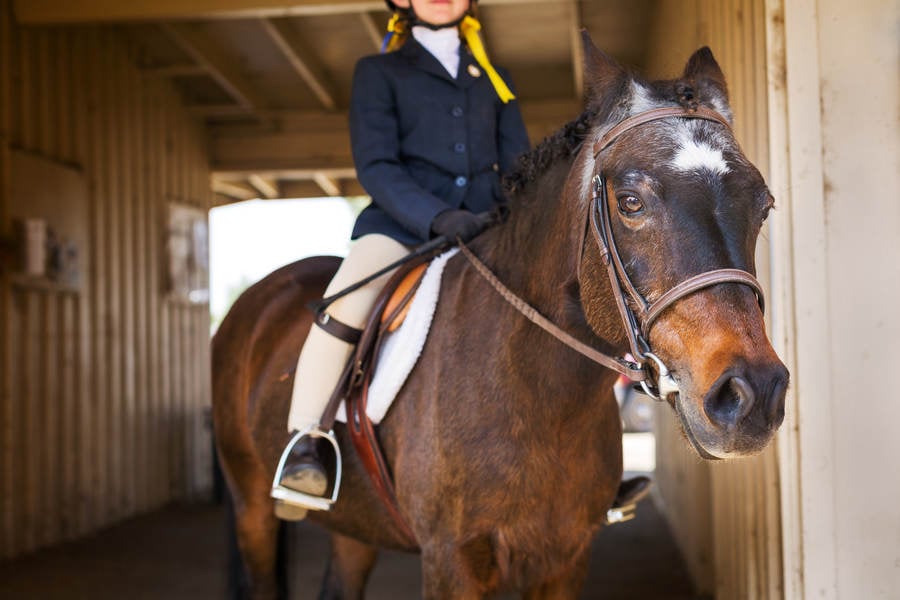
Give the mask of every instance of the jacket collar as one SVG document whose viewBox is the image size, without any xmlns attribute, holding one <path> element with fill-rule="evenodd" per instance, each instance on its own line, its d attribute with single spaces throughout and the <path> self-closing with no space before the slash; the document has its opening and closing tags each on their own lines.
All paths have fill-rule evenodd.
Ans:
<svg viewBox="0 0 900 600">
<path fill-rule="evenodd" d="M 414 66 L 433 75 L 444 79 L 462 88 L 467 88 L 476 82 L 483 74 L 480 67 L 468 51 L 464 42 L 460 47 L 460 59 L 458 75 L 455 80 L 436 58 L 414 38 L 411 35 L 397 52 L 406 58 Z M 478 73 L 480 76 L 472 76 L 473 72 Z M 476 70 L 470 69 L 473 64 Z"/>
</svg>

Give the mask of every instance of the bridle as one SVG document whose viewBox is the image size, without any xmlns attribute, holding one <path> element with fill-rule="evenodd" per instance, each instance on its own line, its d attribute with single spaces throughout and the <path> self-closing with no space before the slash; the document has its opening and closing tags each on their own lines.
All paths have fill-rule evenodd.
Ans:
<svg viewBox="0 0 900 600">
<path fill-rule="evenodd" d="M 645 111 L 624 119 L 611 128 L 593 146 L 594 169 L 591 184 L 592 193 L 579 252 L 584 253 L 588 228 L 592 232 L 608 274 L 615 301 L 626 332 L 633 361 L 614 357 L 591 348 L 556 326 L 504 286 L 464 244 L 460 244 L 460 249 L 481 275 L 487 279 L 504 298 L 529 319 L 571 347 L 592 360 L 625 375 L 642 386 L 646 394 L 663 401 L 671 394 L 679 392 L 679 386 L 662 360 L 652 352 L 649 342 L 650 330 L 660 315 L 679 300 L 699 290 L 722 283 L 739 283 L 749 286 L 756 295 L 760 309 L 764 310 L 763 290 L 757 279 L 750 272 L 733 268 L 713 269 L 691 277 L 677 284 L 651 303 L 638 292 L 627 273 L 616 246 L 611 225 L 606 179 L 599 159 L 601 153 L 615 143 L 620 135 L 631 129 L 653 121 L 670 118 L 703 119 L 721 124 L 730 130 L 729 122 L 717 112 L 706 108 L 665 107 Z M 651 360 L 657 372 L 655 377 L 648 367 Z M 637 313 L 630 307 L 626 293 L 637 308 Z"/>
</svg>

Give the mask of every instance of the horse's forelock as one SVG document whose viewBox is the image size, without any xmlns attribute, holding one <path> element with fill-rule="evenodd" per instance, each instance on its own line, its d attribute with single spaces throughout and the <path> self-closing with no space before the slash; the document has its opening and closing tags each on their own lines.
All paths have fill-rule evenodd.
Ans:
<svg viewBox="0 0 900 600">
<path fill-rule="evenodd" d="M 506 176 L 504 183 L 508 194 L 513 198 L 559 160 L 569 159 L 583 146 L 591 147 L 612 127 L 624 118 L 656 108 L 705 104 L 722 114 L 730 123 L 732 114 L 726 97 L 713 86 L 703 86 L 703 90 L 695 89 L 692 82 L 683 79 L 679 80 L 644 81 L 633 75 L 628 75 L 605 95 L 591 99 L 585 112 L 552 135 L 546 138 L 528 154 L 522 156 L 516 169 Z M 718 131 L 719 126 L 703 121 L 689 121 L 672 119 L 656 128 L 654 135 L 658 143 L 643 148 L 642 153 L 657 150 L 666 155 L 660 157 L 676 170 L 705 169 L 721 175 L 730 171 L 724 156 L 739 151 L 729 135 Z M 591 182 L 595 167 L 591 152 L 581 152 L 573 166 L 575 172 L 580 174 L 581 197 L 589 199 Z"/>
<path fill-rule="evenodd" d="M 659 159 L 677 171 L 706 170 L 713 174 L 723 175 L 731 170 L 724 156 L 741 153 L 732 137 L 718 125 L 699 120 L 670 119 L 656 124 L 653 130 L 653 143 L 642 145 L 641 153 L 660 152 Z M 658 108 L 706 104 L 731 121 L 731 112 L 724 95 L 717 94 L 715 88 L 705 87 L 701 97 L 687 80 L 667 80 L 647 82 L 631 76 L 620 97 L 607 99 L 607 112 L 601 112 L 596 125 L 585 144 L 592 145 L 601 139 L 603 135 L 617 123 L 627 117 Z M 594 160 L 589 156 L 585 156 L 577 167 L 580 171 L 580 186 L 582 197 L 591 197 L 591 182 L 595 168 Z"/>
</svg>

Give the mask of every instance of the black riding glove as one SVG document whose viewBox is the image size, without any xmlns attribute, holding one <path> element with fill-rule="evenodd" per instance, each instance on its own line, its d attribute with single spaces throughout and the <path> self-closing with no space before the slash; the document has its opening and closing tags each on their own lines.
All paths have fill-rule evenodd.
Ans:
<svg viewBox="0 0 900 600">
<path fill-rule="evenodd" d="M 445 237 L 449 240 L 454 240 L 458 237 L 464 242 L 469 241 L 483 231 L 491 223 L 487 215 L 477 215 L 466 210 L 451 209 L 439 213 L 432 222 L 431 229 L 435 235 Z"/>
</svg>

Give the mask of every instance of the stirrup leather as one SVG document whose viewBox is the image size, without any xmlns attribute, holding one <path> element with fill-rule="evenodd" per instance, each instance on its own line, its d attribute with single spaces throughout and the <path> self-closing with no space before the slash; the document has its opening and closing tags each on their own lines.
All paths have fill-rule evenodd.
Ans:
<svg viewBox="0 0 900 600">
<path fill-rule="evenodd" d="M 342 457 L 333 430 L 326 432 L 315 426 L 295 434 L 286 447 L 282 454 L 276 469 L 270 495 L 273 499 L 314 510 L 328 511 L 337 500 L 342 476 Z M 285 465 L 289 456 L 300 439 L 307 435 L 314 438 L 323 438 L 331 444 L 335 453 L 335 476 L 333 489 L 331 497 L 317 496 L 308 494 L 286 487 L 280 483 Z"/>
</svg>

